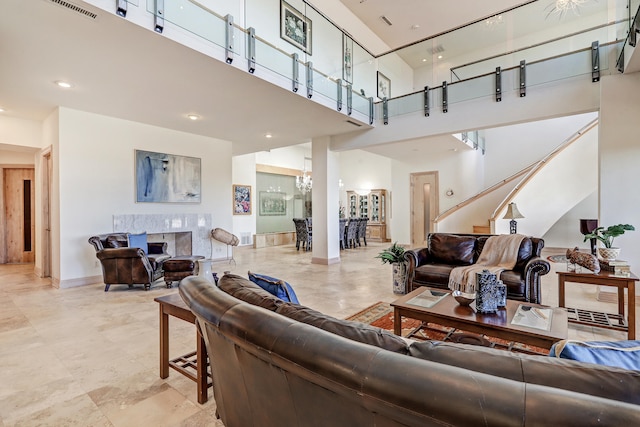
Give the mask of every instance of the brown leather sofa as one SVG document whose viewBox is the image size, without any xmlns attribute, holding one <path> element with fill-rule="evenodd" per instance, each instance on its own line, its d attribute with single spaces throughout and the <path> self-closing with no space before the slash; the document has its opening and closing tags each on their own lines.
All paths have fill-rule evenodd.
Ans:
<svg viewBox="0 0 640 427">
<path fill-rule="evenodd" d="M 303 306 L 284 302 L 238 276 L 226 275 L 220 279 L 219 288 L 199 276 L 185 277 L 178 291 L 195 316 L 208 348 L 213 378 L 214 396 L 218 413 L 226 427 L 337 426 L 575 426 L 598 425 L 609 426 L 640 425 L 640 372 L 541 356 L 527 356 L 484 347 L 427 341 L 410 343 L 390 333 L 361 323 L 335 319 Z"/>
<path fill-rule="evenodd" d="M 455 267 L 474 264 L 478 258 L 486 241 L 491 235 L 467 234 L 430 233 L 427 239 L 428 247 L 424 248 L 406 251 L 404 256 L 408 266 L 407 290 L 410 292 L 419 287 L 424 286 L 447 289 L 450 272 Z M 526 237 L 521 244 L 516 265 L 513 270 L 506 270 L 501 273 L 500 278 L 507 287 L 507 297 L 510 299 L 534 303 L 541 303 L 540 278 L 551 270 L 548 261 L 540 257 L 544 243 L 543 239 L 532 237 Z"/>
<path fill-rule="evenodd" d="M 163 276 L 163 262 L 172 257 L 167 252 L 167 242 L 149 242 L 147 253 L 138 248 L 129 248 L 127 242 L 127 233 L 110 233 L 89 237 L 89 243 L 96 249 L 96 256 L 101 262 L 106 293 L 112 284 L 127 284 L 130 288 L 135 284 L 143 284 L 145 290 L 149 290 L 152 283 Z"/>
</svg>

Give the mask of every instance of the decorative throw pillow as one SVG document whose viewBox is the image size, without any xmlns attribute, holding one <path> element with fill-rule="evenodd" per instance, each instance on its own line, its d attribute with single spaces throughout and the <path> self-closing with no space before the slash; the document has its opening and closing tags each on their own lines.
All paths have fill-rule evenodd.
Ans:
<svg viewBox="0 0 640 427">
<path fill-rule="evenodd" d="M 615 341 L 589 341 L 589 342 L 570 340 L 563 340 L 554 344 L 550 351 L 550 356 L 555 357 L 608 366 L 612 366 L 632 370 L 640 370 L 640 341 L 633 340 Z"/>
<path fill-rule="evenodd" d="M 282 280 L 261 274 L 251 273 L 249 270 L 248 274 L 249 280 L 256 284 L 273 295 L 283 300 L 284 301 L 299 304 L 296 294 L 290 284 Z"/>
<path fill-rule="evenodd" d="M 146 254 L 148 250 L 147 235 L 148 233 L 144 232 L 139 234 L 133 234 L 127 233 L 127 242 L 129 247 L 139 248 L 143 250 Z"/>
</svg>

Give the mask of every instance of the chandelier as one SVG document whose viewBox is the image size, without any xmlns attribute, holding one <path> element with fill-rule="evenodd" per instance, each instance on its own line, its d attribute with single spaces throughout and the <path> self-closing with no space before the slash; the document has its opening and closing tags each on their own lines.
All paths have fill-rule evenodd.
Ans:
<svg viewBox="0 0 640 427">
<path fill-rule="evenodd" d="M 312 189 L 312 179 L 307 170 L 306 165 L 306 161 L 311 159 L 305 157 L 305 164 L 301 176 L 296 176 L 296 188 L 304 194 Z"/>
<path fill-rule="evenodd" d="M 552 14 L 557 14 L 561 17 L 571 10 L 575 15 L 579 15 L 579 7 L 590 0 L 556 0 L 547 7 L 549 10 L 546 17 L 548 17 Z"/>
</svg>

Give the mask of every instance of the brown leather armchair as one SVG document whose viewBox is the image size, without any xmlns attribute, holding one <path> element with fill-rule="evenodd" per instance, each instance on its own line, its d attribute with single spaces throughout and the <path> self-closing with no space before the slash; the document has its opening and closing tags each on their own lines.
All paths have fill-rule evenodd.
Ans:
<svg viewBox="0 0 640 427">
<path fill-rule="evenodd" d="M 112 284 L 127 284 L 130 288 L 135 284 L 143 284 L 146 291 L 150 289 L 151 283 L 163 276 L 163 262 L 172 257 L 167 252 L 167 242 L 149 242 L 147 253 L 141 249 L 128 247 L 126 233 L 110 233 L 91 237 L 89 241 L 96 250 L 96 256 L 101 262 L 106 293 Z"/>
</svg>

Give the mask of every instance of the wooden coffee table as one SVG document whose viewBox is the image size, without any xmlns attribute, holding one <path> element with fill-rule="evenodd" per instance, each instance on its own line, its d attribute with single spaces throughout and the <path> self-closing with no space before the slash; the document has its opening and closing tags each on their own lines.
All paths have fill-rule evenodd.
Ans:
<svg viewBox="0 0 640 427">
<path fill-rule="evenodd" d="M 567 338 L 568 327 L 567 312 L 564 308 L 552 308 L 551 326 L 549 330 L 545 330 L 511 324 L 518 307 L 522 304 L 529 306 L 541 308 L 551 308 L 544 306 L 517 301 L 507 300 L 507 305 L 496 313 L 483 314 L 476 311 L 475 302 L 468 306 L 461 306 L 447 290 L 420 287 L 390 304 L 394 309 L 394 334 L 401 335 L 401 317 L 406 317 L 442 325 L 475 333 L 544 348 L 550 348 L 556 342 Z M 447 295 L 430 308 L 406 303 L 426 291 L 446 292 Z"/>
</svg>

